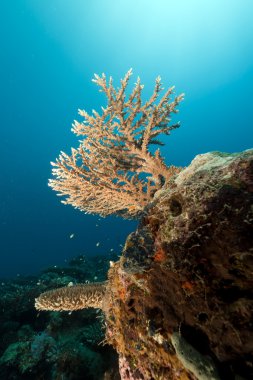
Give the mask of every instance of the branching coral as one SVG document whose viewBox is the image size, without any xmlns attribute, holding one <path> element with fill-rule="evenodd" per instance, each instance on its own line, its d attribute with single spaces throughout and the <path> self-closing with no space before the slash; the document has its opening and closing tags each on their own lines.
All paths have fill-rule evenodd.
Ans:
<svg viewBox="0 0 253 380">
<path fill-rule="evenodd" d="M 171 114 L 177 112 L 176 107 L 183 98 L 183 93 L 170 102 L 174 87 L 169 88 L 157 103 L 162 88 L 160 76 L 157 78 L 152 96 L 143 104 L 141 98 L 143 86 L 139 78 L 128 98 L 126 96 L 126 88 L 132 73 L 130 69 L 121 81 L 121 87 L 116 90 L 110 77 L 108 84 L 104 73 L 101 77 L 96 74 L 94 81 L 106 95 L 108 102 L 107 108 L 102 108 L 101 114 L 95 111 L 90 115 L 85 111 L 79 109 L 79 114 L 84 118 L 83 122 L 74 121 L 72 131 L 83 139 L 77 149 L 72 148 L 71 156 L 63 152 L 53 165 L 53 175 L 57 178 L 49 180 L 49 185 L 62 196 L 66 197 L 63 203 L 71 205 L 87 213 L 97 213 L 104 216 L 114 214 L 129 218 L 136 217 L 150 201 L 155 193 L 172 175 L 180 170 L 173 166 L 167 168 L 158 148 L 153 154 L 149 150 L 151 144 L 164 145 L 157 137 L 163 133 L 168 135 L 172 129 L 178 128 L 179 124 L 170 125 Z"/>
</svg>

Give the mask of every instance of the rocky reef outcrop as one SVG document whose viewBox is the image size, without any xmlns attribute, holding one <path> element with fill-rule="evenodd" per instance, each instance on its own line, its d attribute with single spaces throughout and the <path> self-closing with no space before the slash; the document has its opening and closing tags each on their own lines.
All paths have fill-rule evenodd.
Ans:
<svg viewBox="0 0 253 380">
<path fill-rule="evenodd" d="M 104 309 L 106 318 L 106 340 L 114 346 L 119 354 L 121 379 L 137 379 L 253 379 L 253 182 L 253 149 L 236 154 L 227 154 L 216 152 L 198 155 L 190 165 L 170 180 L 166 187 L 156 193 L 154 201 L 147 207 L 137 230 L 128 237 L 120 260 L 112 264 L 108 274 L 109 279 Z"/>
</svg>

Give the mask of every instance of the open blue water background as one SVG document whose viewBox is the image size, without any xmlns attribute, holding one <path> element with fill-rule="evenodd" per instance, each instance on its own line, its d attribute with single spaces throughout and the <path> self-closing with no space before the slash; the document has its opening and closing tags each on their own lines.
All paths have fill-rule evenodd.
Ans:
<svg viewBox="0 0 253 380">
<path fill-rule="evenodd" d="M 176 84 L 176 92 L 186 94 L 176 119 L 181 121 L 181 127 L 163 140 L 167 142 L 162 151 L 168 164 L 188 165 L 196 154 L 217 150 L 229 152 L 241 151 L 253 146 L 253 0 L 152 0 L 3 0 L 1 4 L 0 23 L 1 42 L 0 79 L 0 123 L 0 164 L 0 277 L 5 277 L 35 273 L 49 265 L 58 265 L 79 254 L 104 254 L 112 249 L 119 253 L 125 238 L 135 227 L 137 223 L 112 217 L 102 219 L 97 216 L 86 215 L 71 207 L 62 205 L 56 195 L 47 185 L 51 172 L 50 161 L 55 160 L 61 149 L 69 154 L 71 146 L 77 146 L 77 139 L 70 130 L 72 121 L 78 117 L 77 108 L 83 108 L 89 111 L 106 105 L 106 100 L 91 81 L 94 73 L 112 75 L 116 86 L 129 68 L 133 68 L 132 86 L 139 75 L 145 85 L 144 96 L 150 96 L 156 76 L 161 75 L 165 88 Z"/>
</svg>

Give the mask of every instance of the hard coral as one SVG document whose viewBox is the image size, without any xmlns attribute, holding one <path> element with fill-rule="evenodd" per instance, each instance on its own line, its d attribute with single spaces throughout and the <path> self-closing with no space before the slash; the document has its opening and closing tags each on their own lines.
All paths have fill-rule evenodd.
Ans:
<svg viewBox="0 0 253 380">
<path fill-rule="evenodd" d="M 103 301 L 106 288 L 106 282 L 100 282 L 102 283 L 83 284 L 73 285 L 59 288 L 42 293 L 39 297 L 35 299 L 35 306 L 37 310 L 67 311 L 83 309 L 91 307 L 96 308 L 102 308 Z"/>
<path fill-rule="evenodd" d="M 171 114 L 177 112 L 176 107 L 183 98 L 183 94 L 176 97 L 170 101 L 174 88 L 170 87 L 156 104 L 162 89 L 160 76 L 156 80 L 154 91 L 150 99 L 143 104 L 141 98 L 143 86 L 138 78 L 137 82 L 131 94 L 126 99 L 126 89 L 132 72 L 130 69 L 121 81 L 120 89 L 115 89 L 111 77 L 108 84 L 104 74 L 100 77 L 96 75 L 94 81 L 106 95 L 108 102 L 107 108 L 102 108 L 101 115 L 94 110 L 91 116 L 85 111 L 78 111 L 84 119 L 83 123 L 75 121 L 72 129 L 75 134 L 83 137 L 78 148 L 72 150 L 72 154 L 69 156 L 63 152 L 53 165 L 53 174 L 56 179 L 50 179 L 49 184 L 60 195 L 66 197 L 63 203 L 71 205 L 87 213 L 97 213 L 104 216 L 114 214 L 129 218 L 137 217 L 154 195 L 173 174 L 178 173 L 180 169 L 173 166 L 167 167 L 162 158 L 158 149 L 153 153 L 149 150 L 150 144 L 164 145 L 157 137 L 161 134 L 169 135 L 171 130 L 177 128 L 179 124 L 170 125 Z"/>
</svg>

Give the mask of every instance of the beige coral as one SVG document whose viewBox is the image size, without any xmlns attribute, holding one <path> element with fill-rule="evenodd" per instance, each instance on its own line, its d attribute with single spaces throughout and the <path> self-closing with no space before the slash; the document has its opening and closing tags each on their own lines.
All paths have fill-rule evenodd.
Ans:
<svg viewBox="0 0 253 380">
<path fill-rule="evenodd" d="M 106 95 L 108 102 L 107 108 L 102 108 L 101 114 L 93 110 L 91 116 L 85 111 L 79 110 L 79 114 L 84 118 L 83 122 L 74 121 L 72 132 L 83 138 L 77 149 L 72 148 L 71 155 L 62 152 L 56 162 L 52 163 L 54 179 L 49 179 L 49 186 L 66 198 L 63 203 L 71 205 L 87 213 L 97 213 L 104 216 L 114 214 L 129 218 L 136 217 L 150 201 L 155 193 L 174 174 L 180 170 L 173 166 L 167 168 L 158 148 L 153 154 L 148 150 L 151 144 L 164 145 L 156 138 L 162 133 L 168 135 L 172 129 L 178 128 L 179 124 L 170 125 L 171 114 L 177 112 L 176 107 L 183 98 L 183 94 L 176 97 L 170 102 L 174 87 L 169 88 L 157 103 L 162 88 L 160 77 L 157 78 L 152 96 L 143 104 L 141 98 L 143 86 L 138 79 L 131 94 L 126 98 L 126 88 L 132 72 L 129 70 L 121 82 L 120 89 L 115 89 L 110 78 L 108 84 L 104 73 L 101 77 L 96 74 L 94 81 Z"/>
<path fill-rule="evenodd" d="M 99 283 L 95 283 L 81 284 L 70 286 L 60 288 L 44 292 L 39 297 L 35 299 L 35 306 L 37 310 L 58 311 L 71 311 L 88 308 L 90 307 L 95 308 L 103 308 L 103 301 L 106 288 L 106 282 L 101 282 Z"/>
</svg>

